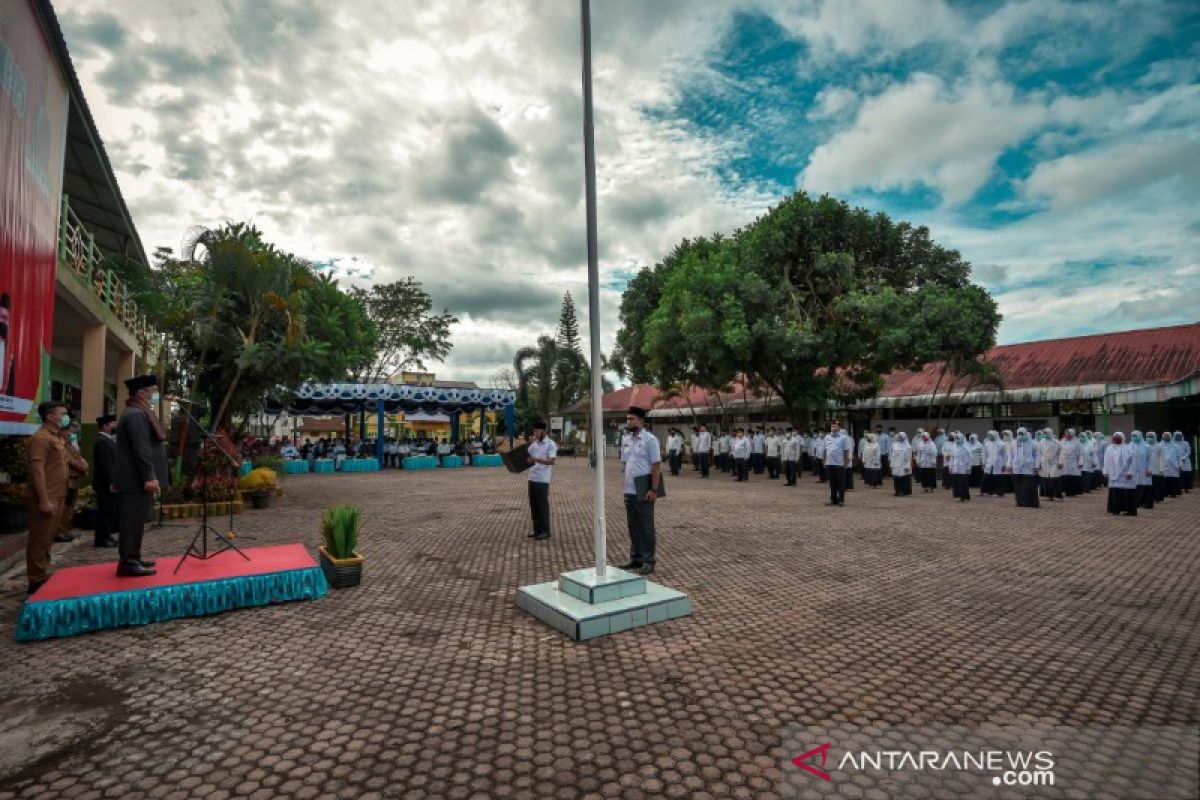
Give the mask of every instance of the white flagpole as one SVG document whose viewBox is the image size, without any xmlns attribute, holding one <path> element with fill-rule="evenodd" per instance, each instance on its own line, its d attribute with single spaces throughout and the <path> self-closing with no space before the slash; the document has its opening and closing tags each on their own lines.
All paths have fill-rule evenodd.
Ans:
<svg viewBox="0 0 1200 800">
<path fill-rule="evenodd" d="M 596 458 L 594 473 L 594 532 L 596 567 L 596 576 L 603 577 L 606 571 L 605 493 L 605 446 L 603 424 L 603 394 L 600 337 L 600 323 L 595 165 L 591 61 L 591 35 L 590 0 L 581 0 L 582 53 L 583 119 L 585 170 L 589 316 L 589 327 L 591 358 L 591 439 Z"/>
</svg>

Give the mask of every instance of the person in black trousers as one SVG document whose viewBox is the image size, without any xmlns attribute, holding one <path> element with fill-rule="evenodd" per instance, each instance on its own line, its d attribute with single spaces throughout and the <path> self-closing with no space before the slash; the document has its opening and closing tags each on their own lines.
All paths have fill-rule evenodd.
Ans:
<svg viewBox="0 0 1200 800">
<path fill-rule="evenodd" d="M 119 525 L 119 507 L 118 496 L 114 489 L 115 433 L 117 419 L 115 415 L 105 415 L 97 419 L 98 437 L 94 446 L 92 462 L 94 466 L 92 485 L 97 499 L 97 511 L 94 542 L 95 546 L 104 548 L 117 547 L 115 535 Z"/>
<path fill-rule="evenodd" d="M 528 460 L 531 467 L 528 476 L 528 490 L 532 525 L 534 530 L 528 536 L 538 541 L 551 538 L 549 493 L 552 470 L 557 458 L 557 447 L 554 441 L 546 436 L 546 423 L 540 420 L 533 423 L 533 436 L 528 445 Z"/>
<path fill-rule="evenodd" d="M 156 495 L 168 485 L 168 468 L 165 447 L 166 436 L 159 422 L 155 409 L 159 401 L 156 375 L 143 375 L 125 381 L 130 396 L 117 427 L 113 482 L 119 496 L 119 560 L 117 576 L 137 577 L 155 574 L 153 560 L 143 558 L 141 552 L 145 526 L 153 511 Z"/>
</svg>

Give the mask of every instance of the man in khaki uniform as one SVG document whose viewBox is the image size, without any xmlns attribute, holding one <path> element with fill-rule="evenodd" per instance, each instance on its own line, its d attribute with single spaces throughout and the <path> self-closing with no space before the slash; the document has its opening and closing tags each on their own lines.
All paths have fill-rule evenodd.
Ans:
<svg viewBox="0 0 1200 800">
<path fill-rule="evenodd" d="M 89 465 L 79 452 L 79 444 L 81 428 L 78 420 L 72 420 L 71 426 L 67 430 L 64 437 L 66 444 L 65 451 L 68 463 L 68 488 L 54 542 L 69 542 L 77 538 L 73 532 L 77 501 L 82 478 L 87 474 Z"/>
<path fill-rule="evenodd" d="M 32 594 L 46 582 L 50 561 L 51 545 L 57 529 L 68 490 L 68 458 L 63 433 L 70 425 L 71 420 L 65 404 L 54 402 L 40 404 L 38 411 L 42 425 L 31 437 L 28 447 L 28 469 L 29 479 L 26 500 L 29 517 L 29 531 L 27 543 L 27 564 L 28 594 Z"/>
</svg>

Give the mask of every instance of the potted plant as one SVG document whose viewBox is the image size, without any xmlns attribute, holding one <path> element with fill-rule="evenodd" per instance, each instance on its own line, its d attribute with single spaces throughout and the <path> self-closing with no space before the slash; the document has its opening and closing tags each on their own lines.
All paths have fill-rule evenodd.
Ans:
<svg viewBox="0 0 1200 800">
<path fill-rule="evenodd" d="M 98 510 L 98 499 L 93 486 L 85 486 L 80 489 L 78 494 L 74 522 L 75 527 L 84 530 L 95 530 L 96 526 Z"/>
<path fill-rule="evenodd" d="M 16 533 L 28 530 L 28 513 L 25 499 L 26 487 L 24 483 L 6 483 L 0 485 L 0 533 Z"/>
<path fill-rule="evenodd" d="M 253 470 L 240 479 L 239 487 L 242 492 L 250 497 L 253 507 L 257 509 L 269 508 L 271 497 L 275 492 L 276 471 L 265 467 L 260 467 Z"/>
<path fill-rule="evenodd" d="M 321 567 L 330 585 L 335 588 L 344 588 L 360 584 L 364 558 L 356 552 L 361 513 L 359 508 L 344 504 L 330 507 L 326 510 L 321 529 L 322 544 L 319 548 Z"/>
</svg>

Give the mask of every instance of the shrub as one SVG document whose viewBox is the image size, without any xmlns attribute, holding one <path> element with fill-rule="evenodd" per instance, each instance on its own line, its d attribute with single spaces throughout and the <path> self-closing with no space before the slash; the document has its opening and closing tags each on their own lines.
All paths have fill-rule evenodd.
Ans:
<svg viewBox="0 0 1200 800">
<path fill-rule="evenodd" d="M 15 483 L 0 484 L 0 507 L 7 508 L 24 508 L 26 504 L 26 485 L 22 483 Z"/>
<path fill-rule="evenodd" d="M 0 472 L 8 473 L 10 481 L 14 484 L 20 484 L 26 482 L 28 478 L 27 449 L 28 437 L 14 435 L 0 438 Z"/>
<path fill-rule="evenodd" d="M 275 486 L 276 476 L 276 472 L 266 467 L 260 467 L 253 470 L 241 478 L 239 485 L 241 491 L 249 493 L 256 493 L 268 491 Z"/>
<path fill-rule="evenodd" d="M 98 499 L 95 491 L 92 486 L 84 486 L 78 491 L 76 508 L 82 510 L 93 510 L 98 509 Z"/>
<path fill-rule="evenodd" d="M 199 477 L 194 478 L 189 486 L 188 493 L 190 499 L 197 502 L 203 500 L 205 483 L 207 486 L 207 498 L 209 502 L 220 502 L 238 499 L 240 490 L 237 478 L 226 476 L 209 476 L 206 482 Z"/>
<path fill-rule="evenodd" d="M 354 556 L 358 538 L 361 514 L 360 509 L 352 505 L 344 504 L 330 507 L 326 510 L 321 529 L 321 534 L 324 546 L 331 556 L 339 559 L 350 558 Z"/>
<path fill-rule="evenodd" d="M 267 468 L 277 473 L 282 473 L 284 468 L 284 459 L 280 456 L 268 453 L 253 457 L 252 464 L 253 468 Z"/>
</svg>

